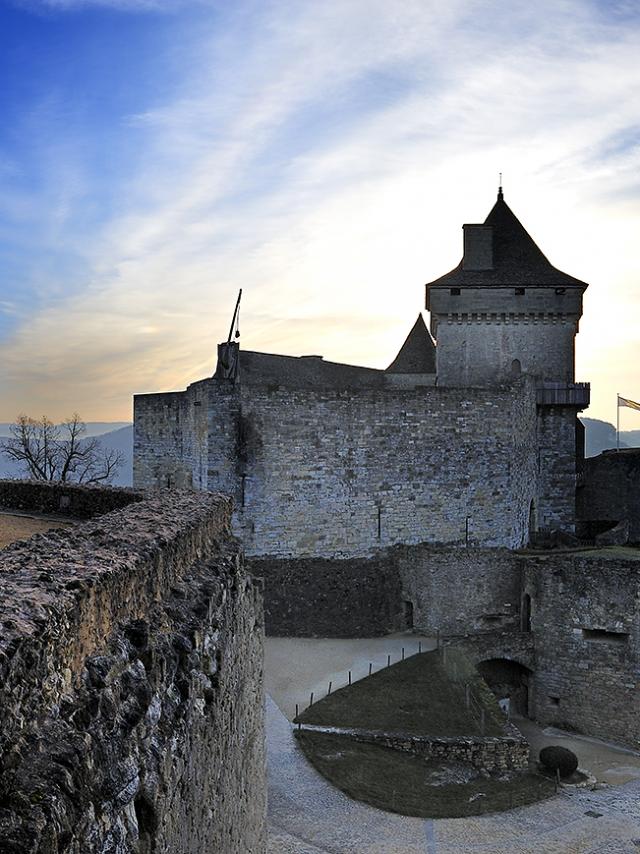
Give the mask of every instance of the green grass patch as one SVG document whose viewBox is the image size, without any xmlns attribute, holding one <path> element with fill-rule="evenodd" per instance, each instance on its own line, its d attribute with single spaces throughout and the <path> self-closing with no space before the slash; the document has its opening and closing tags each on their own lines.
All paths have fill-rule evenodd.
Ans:
<svg viewBox="0 0 640 854">
<path fill-rule="evenodd" d="M 500 736 L 504 734 L 504 720 L 494 696 L 474 669 L 459 651 L 447 648 L 447 669 L 443 665 L 440 652 L 433 651 L 415 655 L 334 692 L 303 711 L 295 721 L 307 724 L 400 732 L 413 735 L 448 736 L 481 736 L 479 717 L 466 709 L 463 681 L 472 682 L 475 696 L 485 709 L 485 736 Z M 459 682 L 449 677 L 454 671 Z"/>
<path fill-rule="evenodd" d="M 555 787 L 552 781 L 532 772 L 514 774 L 505 782 L 493 777 L 488 779 L 478 776 L 466 782 L 439 782 L 455 776 L 458 769 L 449 765 L 443 765 L 378 745 L 358 743 L 347 737 L 305 730 L 296 731 L 297 739 L 306 757 L 317 770 L 335 786 L 353 798 L 381 809 L 406 815 L 429 818 L 449 818 L 470 816 L 502 811 L 530 804 L 554 795 Z"/>
</svg>

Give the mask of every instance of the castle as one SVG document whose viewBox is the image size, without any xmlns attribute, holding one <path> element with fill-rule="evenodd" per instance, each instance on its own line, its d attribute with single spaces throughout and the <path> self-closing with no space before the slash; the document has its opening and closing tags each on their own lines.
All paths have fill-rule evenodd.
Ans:
<svg viewBox="0 0 640 854">
<path fill-rule="evenodd" d="M 576 413 L 589 404 L 589 385 L 574 382 L 574 346 L 586 284 L 552 267 L 510 209 L 501 191 L 484 225 L 465 225 L 463 259 L 455 269 L 426 286 L 426 306 L 431 312 L 431 338 L 420 316 L 395 359 L 385 371 L 326 362 L 321 356 L 288 357 L 239 350 L 236 343 L 221 345 L 216 376 L 193 384 L 183 393 L 136 395 L 134 407 L 135 435 L 134 482 L 137 487 L 184 486 L 232 494 L 236 501 L 236 527 L 250 556 L 346 558 L 368 555 L 390 545 L 428 543 L 516 548 L 526 545 L 537 530 L 574 531 L 576 475 L 582 464 L 582 432 Z"/>
<path fill-rule="evenodd" d="M 546 723 L 640 749 L 640 553 L 636 548 L 539 548 L 559 543 L 576 546 L 576 489 L 582 522 L 614 543 L 621 525 L 636 543 L 640 538 L 636 455 L 606 453 L 585 468 L 578 412 L 588 404 L 589 387 L 574 382 L 573 347 L 585 284 L 553 268 L 505 203 L 502 192 L 484 224 L 464 226 L 464 258 L 456 269 L 426 286 L 433 339 L 420 317 L 387 371 L 330 363 L 317 356 L 296 358 L 241 351 L 232 339 L 220 346 L 217 373 L 181 392 L 135 396 L 135 491 L 26 481 L 0 481 L 0 510 L 72 516 L 79 524 L 8 546 L 0 560 L 0 850 L 9 852 L 117 850 L 266 851 L 263 696 L 263 629 L 272 635 L 369 637 L 411 627 L 464 648 L 496 695 L 510 692 L 514 709 Z"/>
<path fill-rule="evenodd" d="M 590 517 L 584 501 L 584 433 L 576 414 L 589 404 L 589 384 L 574 382 L 574 345 L 587 284 L 553 267 L 508 206 L 501 191 L 484 223 L 464 225 L 463 258 L 455 269 L 425 286 L 431 335 L 420 316 L 386 371 L 333 363 L 315 355 L 293 357 L 243 351 L 231 340 L 219 346 L 216 375 L 190 385 L 185 391 L 134 396 L 134 482 L 137 487 L 181 487 L 228 494 L 234 498 L 234 531 L 242 541 L 250 571 L 264 578 L 266 630 L 272 635 L 369 636 L 410 628 L 464 643 L 485 679 L 496 692 L 510 691 L 518 710 L 542 721 L 639 747 L 640 567 L 635 551 L 536 550 L 527 547 L 562 543 L 576 546 L 576 491 L 582 490 L 583 519 Z"/>
</svg>

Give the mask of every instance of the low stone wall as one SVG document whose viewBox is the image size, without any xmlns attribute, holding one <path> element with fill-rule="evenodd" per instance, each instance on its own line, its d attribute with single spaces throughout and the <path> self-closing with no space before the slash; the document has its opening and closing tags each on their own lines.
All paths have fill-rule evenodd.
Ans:
<svg viewBox="0 0 640 854">
<path fill-rule="evenodd" d="M 315 559 L 287 559 L 269 558 L 248 560 L 249 568 L 255 576 L 263 578 L 265 587 L 265 618 L 267 634 L 271 636 L 337 637 L 369 637 L 382 635 L 409 627 L 403 612 L 401 585 L 395 558 L 390 552 L 383 552 L 378 557 L 343 560 Z"/>
<path fill-rule="evenodd" d="M 145 493 L 127 488 L 92 486 L 67 483 L 52 483 L 41 481 L 15 480 L 0 480 L 0 509 L 33 512 L 56 515 L 66 515 L 83 519 L 101 515 L 127 506 L 132 503 L 143 499 Z"/>
<path fill-rule="evenodd" d="M 214 494 L 167 492 L 65 531 L 51 532 L 0 551 L 0 850 L 5 854 L 103 854 L 181 854 L 186 851 L 263 852 L 265 803 L 262 674 L 262 591 L 245 571 L 240 546 L 230 534 L 230 501 Z M 95 508 L 110 498 L 90 501 Z"/>
<path fill-rule="evenodd" d="M 529 761 L 529 745 L 519 732 L 513 725 L 505 724 L 506 735 L 501 737 L 430 737 L 356 729 L 342 730 L 331 729 L 331 734 L 345 737 L 358 742 L 375 744 L 428 759 L 444 762 L 462 762 L 470 765 L 479 770 L 495 773 L 510 770 L 527 770 Z M 322 728 L 307 725 L 305 729 L 312 731 L 322 731 Z"/>
</svg>

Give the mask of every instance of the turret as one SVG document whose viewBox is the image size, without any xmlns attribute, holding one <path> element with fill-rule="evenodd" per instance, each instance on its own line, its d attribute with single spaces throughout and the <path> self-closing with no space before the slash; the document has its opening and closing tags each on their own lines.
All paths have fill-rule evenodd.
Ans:
<svg viewBox="0 0 640 854">
<path fill-rule="evenodd" d="M 574 341 L 582 311 L 582 297 L 587 284 L 553 267 L 506 203 L 500 187 L 497 201 L 483 224 L 467 224 L 463 226 L 463 257 L 457 268 L 426 285 L 426 307 L 431 313 L 431 332 L 437 343 L 437 382 L 439 386 L 490 386 L 507 382 L 516 374 L 527 373 L 546 383 L 570 384 L 574 383 Z"/>
</svg>

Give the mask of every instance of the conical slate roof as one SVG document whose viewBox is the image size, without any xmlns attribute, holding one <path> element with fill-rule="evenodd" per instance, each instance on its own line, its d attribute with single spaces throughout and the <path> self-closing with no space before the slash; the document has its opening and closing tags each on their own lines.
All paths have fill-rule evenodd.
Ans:
<svg viewBox="0 0 640 854">
<path fill-rule="evenodd" d="M 491 226 L 493 230 L 493 269 L 465 269 L 462 262 L 450 272 L 428 284 L 428 288 L 436 285 L 459 286 L 524 285 L 561 286 L 578 286 L 586 289 L 587 284 L 553 267 L 504 200 L 501 188 L 497 200 L 485 221 L 484 226 Z"/>
<path fill-rule="evenodd" d="M 395 359 L 385 371 L 389 373 L 405 374 L 436 373 L 436 353 L 434 343 L 420 314 Z"/>
</svg>

